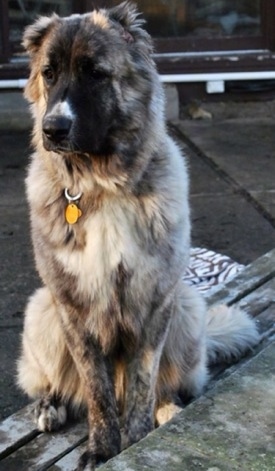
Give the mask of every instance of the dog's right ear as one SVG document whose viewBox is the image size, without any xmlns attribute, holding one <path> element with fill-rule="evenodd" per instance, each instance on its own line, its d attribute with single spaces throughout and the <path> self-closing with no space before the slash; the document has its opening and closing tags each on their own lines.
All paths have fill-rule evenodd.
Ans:
<svg viewBox="0 0 275 471">
<path fill-rule="evenodd" d="M 115 21 L 121 28 L 121 35 L 127 43 L 136 43 L 143 46 L 147 48 L 148 52 L 152 52 L 152 41 L 150 36 L 147 32 L 143 27 L 145 20 L 140 17 L 140 13 L 137 8 L 136 4 L 130 2 L 127 0 L 120 4 L 113 7 L 108 10 L 108 14 L 110 19 Z"/>
<path fill-rule="evenodd" d="M 39 49 L 43 41 L 43 40 L 54 24 L 59 17 L 55 14 L 51 15 L 53 16 L 48 17 L 44 16 L 37 19 L 35 23 L 27 27 L 24 33 L 22 43 L 24 47 L 31 56 L 35 54 Z"/>
</svg>

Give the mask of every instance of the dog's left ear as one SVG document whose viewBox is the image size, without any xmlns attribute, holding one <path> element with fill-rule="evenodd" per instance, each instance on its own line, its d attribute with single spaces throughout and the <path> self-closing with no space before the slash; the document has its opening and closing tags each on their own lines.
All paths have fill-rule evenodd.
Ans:
<svg viewBox="0 0 275 471">
<path fill-rule="evenodd" d="M 143 27 L 145 20 L 140 17 L 140 13 L 138 10 L 136 5 L 127 1 L 126 1 L 108 10 L 108 14 L 109 18 L 117 23 L 121 26 L 121 35 L 127 43 L 141 42 L 147 46 L 151 52 L 152 49 L 152 41 L 150 36 Z"/>
<path fill-rule="evenodd" d="M 124 2 L 116 6 L 109 9 L 109 16 L 116 21 L 126 28 L 133 26 L 141 26 L 145 21 L 139 18 L 140 14 L 137 9 L 136 5 L 127 1 L 124 1 Z"/>
</svg>

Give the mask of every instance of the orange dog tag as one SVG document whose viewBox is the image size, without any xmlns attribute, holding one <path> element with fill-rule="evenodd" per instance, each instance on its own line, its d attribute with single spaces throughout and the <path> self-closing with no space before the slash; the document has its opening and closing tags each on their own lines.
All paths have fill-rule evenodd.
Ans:
<svg viewBox="0 0 275 471">
<path fill-rule="evenodd" d="M 82 211 L 78 208 L 76 204 L 72 203 L 70 203 L 66 208 L 65 214 L 65 218 L 68 224 L 75 224 L 81 216 L 82 215 Z"/>
</svg>

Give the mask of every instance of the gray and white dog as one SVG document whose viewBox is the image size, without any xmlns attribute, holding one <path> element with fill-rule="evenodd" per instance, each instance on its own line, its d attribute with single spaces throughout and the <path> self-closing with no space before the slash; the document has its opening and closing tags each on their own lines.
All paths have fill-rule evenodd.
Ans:
<svg viewBox="0 0 275 471">
<path fill-rule="evenodd" d="M 41 17 L 25 31 L 24 44 L 31 57 L 31 71 L 25 94 L 31 103 L 34 120 L 33 143 L 35 149 L 28 172 L 27 193 L 30 209 L 32 236 L 37 268 L 44 286 L 31 297 L 26 311 L 21 356 L 18 363 L 18 383 L 29 396 L 40 398 L 36 410 L 37 425 L 41 431 L 55 430 L 65 423 L 68 410 L 86 408 L 89 426 L 88 448 L 77 469 L 92 469 L 97 460 L 112 457 L 121 450 L 121 437 L 123 433 L 123 447 L 135 442 L 152 430 L 156 422 L 161 423 L 178 394 L 199 395 L 208 379 L 207 364 L 219 358 L 238 357 L 258 340 L 254 322 L 242 311 L 224 308 L 208 312 L 197 292 L 184 284 L 181 279 L 189 257 L 190 229 L 188 197 L 188 179 L 184 158 L 175 142 L 167 134 L 163 112 L 163 92 L 152 56 L 152 43 L 134 6 L 125 3 L 108 10 L 103 9 L 82 15 Z"/>
</svg>

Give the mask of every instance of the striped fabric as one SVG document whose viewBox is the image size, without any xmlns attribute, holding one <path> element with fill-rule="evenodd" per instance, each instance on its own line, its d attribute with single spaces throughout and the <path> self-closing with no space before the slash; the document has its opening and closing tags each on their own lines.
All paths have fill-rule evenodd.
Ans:
<svg viewBox="0 0 275 471">
<path fill-rule="evenodd" d="M 192 248 L 191 252 L 189 265 L 183 277 L 184 280 L 187 284 L 196 286 L 197 289 L 203 293 L 207 291 L 214 286 L 227 281 L 243 269 L 244 265 L 239 264 L 235 262 L 227 256 L 215 252 L 204 248 Z"/>
</svg>

